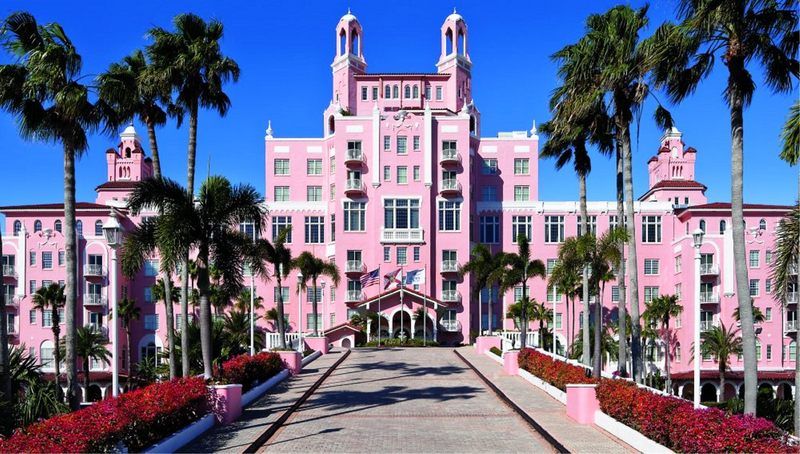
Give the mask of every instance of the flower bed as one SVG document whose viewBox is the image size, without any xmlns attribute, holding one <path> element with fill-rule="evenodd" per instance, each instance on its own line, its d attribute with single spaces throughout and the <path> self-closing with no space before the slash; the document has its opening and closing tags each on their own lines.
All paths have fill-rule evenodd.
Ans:
<svg viewBox="0 0 800 454">
<path fill-rule="evenodd" d="M 621 380 L 602 380 L 596 389 L 601 410 L 609 416 L 639 432 L 643 435 L 677 452 L 797 452 L 797 448 L 787 444 L 785 434 L 771 422 L 763 418 L 740 415 L 730 415 L 718 409 L 694 409 L 690 402 L 673 397 L 658 395 L 638 387 L 633 383 Z"/>
<path fill-rule="evenodd" d="M 139 451 L 180 429 L 209 412 L 209 396 L 205 381 L 201 378 L 192 377 L 155 384 L 122 395 L 115 399 L 108 399 L 81 410 L 54 417 L 15 432 L 10 438 L 0 441 L 0 452 L 107 452 L 119 449 L 122 444 L 131 451 Z"/>
<path fill-rule="evenodd" d="M 563 361 L 556 360 L 552 357 L 539 352 L 533 349 L 526 348 L 521 350 L 518 359 L 519 367 L 529 372 L 544 381 L 565 392 L 567 384 L 596 383 L 596 380 L 588 376 L 586 369 L 569 364 Z"/>
<path fill-rule="evenodd" d="M 277 353 L 271 352 L 262 352 L 252 356 L 245 354 L 239 355 L 223 363 L 222 366 L 221 378 L 230 383 L 242 384 L 243 388 L 242 392 L 246 392 L 250 389 L 258 382 L 262 382 L 272 377 L 280 372 L 284 367 L 280 357 Z"/>
</svg>

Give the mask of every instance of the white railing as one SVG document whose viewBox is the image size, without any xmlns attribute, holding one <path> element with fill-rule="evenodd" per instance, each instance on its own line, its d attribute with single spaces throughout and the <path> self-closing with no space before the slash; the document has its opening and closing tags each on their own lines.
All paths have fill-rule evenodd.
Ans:
<svg viewBox="0 0 800 454">
<path fill-rule="evenodd" d="M 441 264 L 441 272 L 457 272 L 459 269 L 459 265 L 457 261 L 455 260 L 444 260 Z"/>
<path fill-rule="evenodd" d="M 363 273 L 364 271 L 364 265 L 362 261 L 360 260 L 348 260 L 346 266 L 346 272 L 350 273 L 352 272 Z"/>
<path fill-rule="evenodd" d="M 718 265 L 714 264 L 701 264 L 700 267 L 700 271 L 701 275 L 717 275 L 719 274 L 719 270 Z"/>
<path fill-rule="evenodd" d="M 700 293 L 700 302 L 703 303 L 719 303 L 719 295 L 718 295 L 714 293 Z"/>
<path fill-rule="evenodd" d="M 346 155 L 346 161 L 351 162 L 363 162 L 364 158 L 363 150 L 359 149 L 348 149 Z"/>
<path fill-rule="evenodd" d="M 708 331 L 718 324 L 715 321 L 711 320 L 701 320 L 700 324 L 700 328 L 701 332 L 706 331 Z"/>
<path fill-rule="evenodd" d="M 453 179 L 445 179 L 440 182 L 440 192 L 451 191 L 457 192 L 461 192 L 461 184 L 457 180 Z"/>
<path fill-rule="evenodd" d="M 94 331 L 102 336 L 107 337 L 108 337 L 108 328 L 104 326 L 100 326 L 89 324 L 84 326 L 86 327 L 84 328 L 89 329 L 94 328 Z"/>
<path fill-rule="evenodd" d="M 98 264 L 85 264 L 83 272 L 84 276 L 103 276 L 103 269 L 102 265 Z"/>
<path fill-rule="evenodd" d="M 442 292 L 442 301 L 445 302 L 460 302 L 461 300 L 461 296 L 459 292 L 454 290 L 448 290 Z"/>
<path fill-rule="evenodd" d="M 21 297 L 17 295 L 11 294 L 5 294 L 5 302 L 7 306 L 14 307 L 19 307 L 20 301 L 21 301 Z"/>
<path fill-rule="evenodd" d="M 499 335 L 503 338 L 502 349 L 504 351 L 521 348 L 521 333 L 512 331 L 502 331 Z M 526 346 L 530 347 L 535 346 L 538 336 L 534 331 L 528 331 L 526 334 Z"/>
<path fill-rule="evenodd" d="M 12 323 L 7 323 L 7 334 L 11 336 L 15 336 L 17 335 L 17 331 L 16 324 Z"/>
<path fill-rule="evenodd" d="M 411 229 L 383 229 L 381 232 L 381 242 L 402 243 L 420 243 L 424 242 L 424 231 L 419 228 L 413 228 Z"/>
<path fill-rule="evenodd" d="M 363 296 L 364 296 L 363 292 L 359 290 L 348 290 L 346 294 L 346 301 L 349 302 L 359 302 L 363 300 Z"/>
<path fill-rule="evenodd" d="M 365 191 L 364 186 L 361 179 L 350 179 L 346 180 L 346 185 L 345 190 L 350 191 Z"/>
<path fill-rule="evenodd" d="M 440 324 L 445 332 L 457 332 L 461 331 L 461 324 L 459 320 L 453 319 L 441 319 Z"/>
<path fill-rule="evenodd" d="M 2 276 L 7 277 L 16 277 L 17 276 L 14 265 L 3 265 L 2 268 Z"/>
<path fill-rule="evenodd" d="M 440 162 L 443 164 L 448 163 L 460 162 L 460 155 L 457 150 L 453 149 L 443 149 Z"/>
<path fill-rule="evenodd" d="M 299 351 L 304 351 L 304 346 L 303 337 L 301 333 L 285 333 L 286 342 L 287 348 Z M 266 332 L 266 338 L 265 349 L 269 351 L 276 349 L 281 348 L 280 333 L 276 333 Z"/>
<path fill-rule="evenodd" d="M 105 299 L 99 294 L 84 294 L 84 306 L 96 306 L 105 304 Z"/>
<path fill-rule="evenodd" d="M 790 303 L 797 303 L 798 301 L 798 292 L 790 292 L 788 293 L 787 294 L 787 302 Z"/>
<path fill-rule="evenodd" d="M 787 320 L 786 323 L 785 327 L 786 331 L 797 331 L 798 324 L 797 320 Z"/>
</svg>

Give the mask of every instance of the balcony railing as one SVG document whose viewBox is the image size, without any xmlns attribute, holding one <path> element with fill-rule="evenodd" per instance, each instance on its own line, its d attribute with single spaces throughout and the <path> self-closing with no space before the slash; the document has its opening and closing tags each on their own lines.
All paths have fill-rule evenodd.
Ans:
<svg viewBox="0 0 800 454">
<path fill-rule="evenodd" d="M 442 301 L 445 302 L 460 302 L 461 300 L 461 296 L 459 292 L 454 290 L 450 290 L 446 291 L 442 291 Z"/>
<path fill-rule="evenodd" d="M 11 307 L 18 308 L 22 297 L 18 295 L 12 294 L 6 294 L 5 297 L 5 302 L 7 307 Z"/>
<path fill-rule="evenodd" d="M 718 295 L 714 293 L 700 293 L 700 302 L 703 303 L 708 303 L 715 304 L 719 303 L 719 295 Z"/>
<path fill-rule="evenodd" d="M 785 326 L 785 330 L 788 332 L 792 332 L 797 331 L 798 325 L 798 321 L 796 320 L 787 320 Z"/>
<path fill-rule="evenodd" d="M 361 179 L 346 179 L 345 191 L 350 193 L 355 192 L 366 192 L 365 187 Z"/>
<path fill-rule="evenodd" d="M 103 276 L 104 274 L 102 265 L 96 264 L 84 264 L 84 276 Z"/>
<path fill-rule="evenodd" d="M 108 328 L 104 326 L 100 326 L 89 324 L 84 327 L 88 329 L 93 328 L 94 328 L 94 331 L 104 337 L 108 337 Z"/>
<path fill-rule="evenodd" d="M 461 331 L 461 324 L 459 320 L 451 319 L 441 319 L 440 324 L 445 332 L 457 332 Z"/>
<path fill-rule="evenodd" d="M 16 272 L 15 267 L 14 265 L 3 265 L 2 268 L 2 276 L 5 277 L 9 277 L 16 278 L 17 276 Z"/>
<path fill-rule="evenodd" d="M 347 164 L 362 164 L 364 161 L 364 152 L 360 149 L 348 149 L 346 153 L 346 157 L 345 162 Z"/>
<path fill-rule="evenodd" d="M 797 264 L 791 264 L 789 267 L 789 273 L 792 275 L 797 275 L 798 273 L 798 269 Z"/>
<path fill-rule="evenodd" d="M 700 324 L 700 328 L 701 332 L 708 331 L 718 324 L 715 321 L 711 320 L 701 320 Z"/>
<path fill-rule="evenodd" d="M 449 164 L 458 164 L 461 160 L 460 155 L 457 150 L 453 149 L 444 149 L 441 155 L 440 162 L 442 165 Z"/>
<path fill-rule="evenodd" d="M 9 324 L 11 323 L 7 324 L 7 334 L 10 336 L 14 336 L 15 338 L 18 334 L 17 328 L 15 324 Z"/>
<path fill-rule="evenodd" d="M 714 264 L 701 264 L 700 267 L 700 274 L 704 276 L 717 275 L 719 274 L 719 270 L 718 265 Z"/>
<path fill-rule="evenodd" d="M 381 232 L 381 243 L 420 243 L 424 242 L 424 229 L 416 228 L 414 229 L 383 229 Z"/>
<path fill-rule="evenodd" d="M 362 291 L 358 290 L 348 290 L 346 294 L 346 301 L 349 302 L 359 302 L 363 300 L 364 299 L 364 295 Z"/>
<path fill-rule="evenodd" d="M 365 270 L 365 266 L 361 260 L 348 260 L 346 264 L 346 272 L 351 273 L 363 273 Z"/>
<path fill-rule="evenodd" d="M 90 294 L 84 294 L 84 306 L 100 306 L 105 305 L 106 301 L 105 298 L 98 294 Z"/>
<path fill-rule="evenodd" d="M 453 179 L 445 179 L 440 182 L 440 193 L 461 193 L 461 184 L 457 180 Z"/>
<path fill-rule="evenodd" d="M 441 264 L 441 272 L 444 273 L 454 272 L 458 272 L 459 268 L 459 263 L 455 260 L 443 260 Z"/>
<path fill-rule="evenodd" d="M 798 301 L 798 292 L 790 292 L 788 293 L 787 294 L 787 302 L 790 303 L 797 303 Z"/>
</svg>

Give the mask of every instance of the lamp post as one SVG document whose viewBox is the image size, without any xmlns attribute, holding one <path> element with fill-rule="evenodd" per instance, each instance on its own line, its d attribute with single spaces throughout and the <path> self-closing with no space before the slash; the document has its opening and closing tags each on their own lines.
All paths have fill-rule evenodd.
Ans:
<svg viewBox="0 0 800 454">
<path fill-rule="evenodd" d="M 325 300 L 325 293 L 326 281 L 325 283 L 324 281 L 320 283 L 321 291 L 320 297 L 322 302 L 323 312 L 323 316 L 322 318 L 323 320 L 322 329 L 324 335 L 325 325 L 325 316 L 328 312 L 327 306 Z M 319 321 L 315 320 L 315 326 L 318 326 L 318 322 Z"/>
<path fill-rule="evenodd" d="M 117 289 L 118 285 L 117 280 L 117 257 L 116 250 L 121 242 L 121 233 L 122 229 L 115 212 L 112 211 L 109 217 L 102 227 L 106 241 L 110 249 L 111 262 L 110 285 L 110 302 L 112 306 L 111 334 L 112 350 L 112 396 L 117 397 L 119 393 L 119 371 L 118 348 L 118 306 Z"/>
<path fill-rule="evenodd" d="M 694 302 L 694 316 L 695 320 L 694 329 L 694 353 L 693 398 L 694 408 L 700 408 L 700 362 L 701 358 L 700 347 L 700 342 L 701 324 L 700 319 L 701 315 L 700 292 L 700 266 L 701 256 L 700 251 L 703 241 L 704 231 L 698 228 L 692 233 L 694 250 L 695 250 L 694 259 Z"/>
<path fill-rule="evenodd" d="M 304 281 L 304 277 L 302 272 L 298 271 L 297 277 L 298 285 L 298 336 L 299 334 L 298 343 L 298 349 L 302 348 L 301 345 L 303 341 L 302 324 L 302 285 Z"/>
<path fill-rule="evenodd" d="M 254 281 L 254 274 L 251 268 L 250 271 L 250 310 L 249 314 L 250 332 L 250 354 L 251 356 L 255 355 L 254 332 L 254 323 L 255 319 L 254 308 L 254 294 L 255 290 Z"/>
</svg>

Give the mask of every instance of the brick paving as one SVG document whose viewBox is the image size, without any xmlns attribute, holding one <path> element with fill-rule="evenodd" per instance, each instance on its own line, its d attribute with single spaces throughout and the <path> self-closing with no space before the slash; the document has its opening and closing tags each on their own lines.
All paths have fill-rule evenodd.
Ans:
<svg viewBox="0 0 800 454">
<path fill-rule="evenodd" d="M 557 440 L 572 453 L 608 453 L 637 452 L 631 448 L 603 430 L 592 425 L 580 425 L 566 415 L 566 407 L 543 391 L 518 376 L 510 376 L 504 373 L 501 365 L 484 355 L 478 355 L 473 347 L 469 346 L 457 349 L 464 357 L 518 406 L 520 407 Z"/>
<path fill-rule="evenodd" d="M 263 449 L 270 452 L 496 452 L 547 452 L 552 450 L 546 442 L 488 389 L 480 380 L 450 349 L 440 348 L 421 349 L 356 349 L 276 434 Z"/>
</svg>

